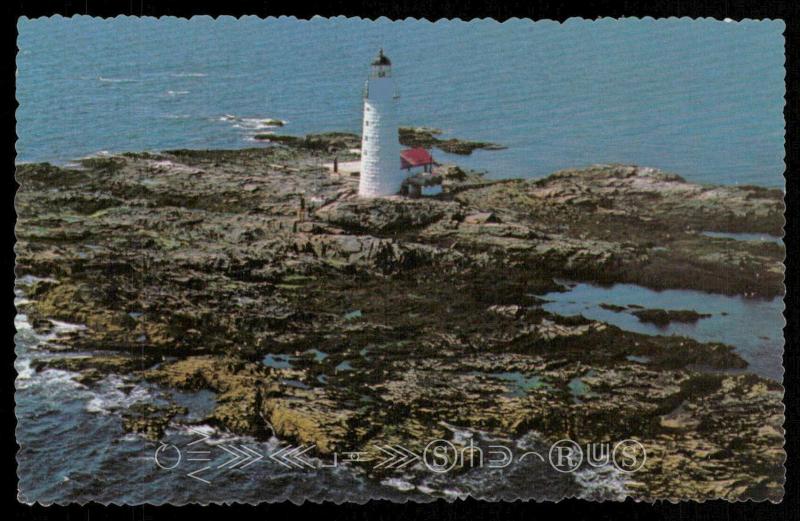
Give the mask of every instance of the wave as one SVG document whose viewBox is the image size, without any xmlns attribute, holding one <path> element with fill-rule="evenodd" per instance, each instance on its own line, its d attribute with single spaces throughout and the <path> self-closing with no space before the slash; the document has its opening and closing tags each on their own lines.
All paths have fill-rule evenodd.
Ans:
<svg viewBox="0 0 800 521">
<path fill-rule="evenodd" d="M 205 77 L 209 76 L 205 73 L 195 72 L 173 72 L 175 73 L 170 73 L 170 76 L 175 77 Z"/>
<path fill-rule="evenodd" d="M 54 340 L 61 334 L 83 330 L 87 327 L 80 324 L 76 324 L 50 319 L 49 321 L 51 325 L 47 332 L 42 333 L 35 330 L 30 322 L 27 314 L 19 311 L 14 318 L 14 326 L 16 330 L 15 343 L 28 350 L 38 350 L 40 346 Z M 14 303 L 17 308 L 29 302 L 20 288 L 15 291 L 15 298 Z M 17 279 L 18 285 L 24 285 L 31 280 L 24 281 Z M 37 280 L 53 280 L 51 279 L 45 279 L 37 278 Z"/>
<path fill-rule="evenodd" d="M 97 80 L 104 83 L 129 83 L 141 81 L 133 78 L 113 78 L 98 76 Z"/>
<path fill-rule="evenodd" d="M 243 118 L 241 121 L 241 125 L 246 128 L 257 130 L 271 128 L 280 127 L 284 125 L 285 121 L 277 119 L 273 119 L 267 118 L 268 119 L 254 118 Z"/>
<path fill-rule="evenodd" d="M 165 430 L 164 439 L 172 439 L 177 436 L 198 439 L 206 438 L 203 443 L 210 445 L 217 445 L 237 441 L 241 441 L 243 437 L 207 424 L 197 424 L 191 425 L 179 422 L 174 422 L 169 424 Z"/>
<path fill-rule="evenodd" d="M 190 91 L 186 90 L 169 90 L 165 92 L 168 96 L 172 96 L 185 95 L 190 93 Z"/>
<path fill-rule="evenodd" d="M 18 359 L 16 365 L 15 363 L 15 368 L 17 372 L 17 383 L 16 387 L 20 388 L 19 382 L 24 381 L 31 380 L 36 373 L 31 364 L 31 360 L 27 359 Z"/>
<path fill-rule="evenodd" d="M 109 414 L 116 410 L 127 408 L 138 402 L 146 401 L 150 401 L 151 395 L 148 389 L 140 385 L 133 386 L 117 375 L 110 375 L 101 381 L 99 388 L 86 405 L 85 409 L 89 412 L 104 414 Z"/>
<path fill-rule="evenodd" d="M 256 131 L 281 127 L 285 126 L 289 121 L 277 118 L 265 117 L 243 117 L 230 114 L 226 114 L 218 118 L 219 121 L 234 123 L 231 127 L 244 130 Z"/>
<path fill-rule="evenodd" d="M 15 368 L 18 374 L 15 383 L 15 390 L 36 389 L 37 394 L 44 397 L 53 397 L 63 400 L 64 396 L 78 389 L 84 389 L 87 387 L 74 380 L 78 373 L 57 369 L 45 369 L 37 372 L 31 365 L 31 359 L 18 359 L 15 364 Z"/>
<path fill-rule="evenodd" d="M 113 154 L 108 150 L 97 150 L 99 151 L 85 155 L 78 159 L 90 159 L 100 157 L 107 157 Z"/>
</svg>

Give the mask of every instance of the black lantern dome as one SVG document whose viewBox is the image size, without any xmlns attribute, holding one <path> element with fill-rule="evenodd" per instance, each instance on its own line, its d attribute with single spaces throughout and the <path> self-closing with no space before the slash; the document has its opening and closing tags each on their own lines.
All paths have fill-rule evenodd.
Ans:
<svg viewBox="0 0 800 521">
<path fill-rule="evenodd" d="M 391 66 L 391 62 L 389 58 L 383 53 L 383 49 L 380 49 L 379 53 L 375 59 L 371 64 L 373 66 Z"/>
</svg>

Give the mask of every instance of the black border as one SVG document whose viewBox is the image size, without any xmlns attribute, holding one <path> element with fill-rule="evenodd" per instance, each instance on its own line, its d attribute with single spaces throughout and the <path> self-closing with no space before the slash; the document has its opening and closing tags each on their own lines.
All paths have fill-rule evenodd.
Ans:
<svg viewBox="0 0 800 521">
<path fill-rule="evenodd" d="M 785 356 L 787 478 L 785 500 L 780 504 L 725 501 L 641 504 L 629 500 L 623 503 L 592 503 L 570 499 L 557 503 L 487 503 L 474 500 L 420 504 L 396 504 L 384 501 L 355 504 L 264 504 L 254 507 L 243 505 L 198 507 L 103 507 L 98 505 L 58 507 L 27 506 L 17 503 L 15 444 L 13 344 L 13 278 L 14 258 L 9 248 L 2 258 L 1 272 L 6 274 L 2 302 L 10 329 L 4 345 L 0 377 L 2 389 L 0 440 L 4 447 L 0 467 L 4 477 L 0 498 L 13 510 L 14 519 L 135 520 L 182 517 L 193 518 L 229 516 L 269 518 L 303 515 L 328 519 L 531 519 L 561 515 L 576 519 L 656 519 L 707 520 L 800 519 L 797 467 L 793 463 L 798 460 L 798 371 L 800 359 L 795 350 L 800 314 L 798 310 L 797 238 L 800 213 L 796 212 L 799 183 L 793 173 L 800 162 L 800 141 L 798 137 L 798 92 L 800 32 L 800 1 L 782 0 L 689 0 L 572 2 L 549 0 L 515 0 L 499 4 L 486 4 L 472 0 L 369 0 L 317 2 L 229 1 L 212 3 L 197 1 L 189 3 L 151 0 L 63 0 L 59 2 L 37 2 L 13 0 L 2 3 L 4 25 L 0 32 L 6 52 L 5 71 L 0 82 L 2 90 L 2 119 L 8 137 L 3 141 L 5 200 L 2 207 L 8 218 L 3 234 L 14 244 L 14 192 L 15 93 L 16 21 L 19 17 L 85 14 L 106 17 L 120 15 L 170 16 L 221 15 L 295 16 L 299 18 L 342 15 L 369 18 L 457 18 L 466 19 L 490 17 L 502 20 L 512 17 L 561 20 L 577 16 L 585 18 L 632 16 L 668 17 L 761 18 L 783 19 L 786 23 L 786 192 L 786 244 L 787 248 Z"/>
</svg>

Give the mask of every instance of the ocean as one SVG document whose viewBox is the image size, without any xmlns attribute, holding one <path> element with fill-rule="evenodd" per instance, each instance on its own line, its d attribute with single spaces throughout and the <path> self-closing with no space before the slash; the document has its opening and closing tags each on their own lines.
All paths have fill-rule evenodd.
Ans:
<svg viewBox="0 0 800 521">
<path fill-rule="evenodd" d="M 392 59 L 400 93 L 400 123 L 441 128 L 447 136 L 501 143 L 509 148 L 457 157 L 434 150 L 434 158 L 489 172 L 489 177 L 542 177 L 555 170 L 597 163 L 629 163 L 666 169 L 695 182 L 783 187 L 784 125 L 783 21 L 729 23 L 711 20 L 614 20 L 551 22 L 372 21 L 356 19 L 311 20 L 242 18 L 142 19 L 121 17 L 109 20 L 55 18 L 19 21 L 17 72 L 17 161 L 65 163 L 92 154 L 180 148 L 235 148 L 265 146 L 252 138 L 259 132 L 295 133 L 361 130 L 361 92 L 369 63 L 381 46 Z M 34 333 L 24 314 L 17 315 L 16 406 L 20 500 L 47 503 L 69 501 L 180 503 L 191 501 L 362 500 L 368 497 L 425 500 L 440 497 L 535 495 L 541 499 L 575 495 L 588 498 L 620 498 L 625 484 L 606 470 L 568 477 L 531 465 L 502 473 L 478 472 L 437 479 L 408 475 L 377 483 L 348 469 L 305 471 L 261 463 L 241 472 L 215 472 L 212 486 L 154 465 L 157 444 L 123 431 L 117 414 L 137 401 L 173 401 L 188 406 L 197 420 L 214 405 L 214 395 L 180 393 L 110 375 L 92 389 L 77 383 L 69 372 L 55 370 L 33 371 L 31 360 L 53 356 L 41 348 L 47 337 Z M 548 295 L 547 310 L 565 315 L 580 314 L 646 334 L 676 334 L 731 343 L 759 375 L 781 380 L 783 301 L 760 301 L 683 291 L 655 292 L 626 284 L 604 289 L 579 283 L 566 292 Z M 601 302 L 630 303 L 655 302 L 666 308 L 692 308 L 715 316 L 695 325 L 672 325 L 664 331 L 598 307 Z M 245 443 L 267 454 L 279 441 L 238 438 L 204 427 L 216 443 Z M 186 443 L 193 435 L 175 424 L 167 432 L 168 443 Z M 543 446 L 532 433 L 515 443 L 529 448 Z M 282 129 L 264 124 L 267 117 L 287 121 Z M 17 303 L 24 302 L 25 280 L 18 280 Z M 481 439 L 483 433 L 459 433 Z"/>
<path fill-rule="evenodd" d="M 182 148 L 234 148 L 256 146 L 253 134 L 273 130 L 262 125 L 266 117 L 288 121 L 281 133 L 298 134 L 336 130 L 360 132 L 361 94 L 369 63 L 381 46 L 392 60 L 399 93 L 400 124 L 439 127 L 450 137 L 497 142 L 509 147 L 503 151 L 476 151 L 470 158 L 435 152 L 436 160 L 453 160 L 496 177 L 540 177 L 560 169 L 598 163 L 626 163 L 662 168 L 700 183 L 751 184 L 782 188 L 784 168 L 784 60 L 783 21 L 722 22 L 708 19 L 628 20 L 508 21 L 376 21 L 343 18 L 329 19 L 191 18 L 52 18 L 19 20 L 17 71 L 17 160 L 62 163 L 94 153 Z"/>
</svg>

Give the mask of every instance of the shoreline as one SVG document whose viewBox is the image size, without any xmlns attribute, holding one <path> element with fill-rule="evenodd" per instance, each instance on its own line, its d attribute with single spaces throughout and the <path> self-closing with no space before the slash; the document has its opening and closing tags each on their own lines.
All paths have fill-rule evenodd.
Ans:
<svg viewBox="0 0 800 521">
<path fill-rule="evenodd" d="M 402 443 L 412 447 L 443 433 L 440 422 L 506 435 L 536 431 L 551 439 L 593 440 L 637 436 L 663 465 L 690 465 L 697 478 L 646 471 L 632 479 L 634 497 L 734 498 L 748 495 L 774 499 L 781 495 L 782 410 L 780 386 L 752 374 L 706 374 L 692 365 L 743 369 L 746 363 L 730 346 L 628 332 L 606 323 L 548 313 L 537 299 L 557 287 L 556 278 L 603 283 L 631 283 L 654 289 L 695 289 L 750 298 L 782 296 L 784 246 L 702 236 L 705 231 L 782 234 L 784 200 L 778 190 L 747 187 L 694 185 L 675 175 L 633 166 L 603 165 L 558 172 L 544 179 L 491 181 L 451 166 L 444 167 L 445 193 L 434 198 L 358 200 L 353 193 L 357 177 L 334 177 L 314 163 L 334 154 L 346 158 L 348 139 L 321 137 L 313 151 L 289 145 L 257 149 L 147 153 L 84 159 L 81 171 L 39 164 L 18 166 L 17 275 L 46 276 L 56 282 L 36 281 L 27 288 L 28 303 L 21 306 L 36 330 L 46 333 L 54 320 L 84 325 L 84 329 L 59 334 L 56 342 L 75 352 L 106 352 L 73 364 L 88 382 L 111 372 L 184 390 L 209 389 L 218 395 L 210 422 L 235 433 L 262 436 L 265 416 L 280 438 L 315 445 L 320 458 L 354 445 Z M 715 465 L 689 460 L 673 449 L 699 443 L 719 449 Z M 157 434 L 173 410 L 146 411 L 137 421 L 144 433 Z M 523 389 L 494 375 L 509 373 L 546 384 Z M 272 353 L 296 357 L 287 367 L 269 367 L 260 361 Z M 463 403 L 463 411 L 438 410 L 430 403 Z M 732 438 L 746 447 L 732 454 L 722 450 Z M 305 353 L 310 346 L 326 355 L 323 361 Z M 739 410 L 732 417 L 723 404 L 733 401 Z M 730 486 L 732 480 L 761 487 Z M 446 374 L 448 387 L 435 384 Z M 775 435 L 758 430 L 768 424 Z"/>
</svg>

